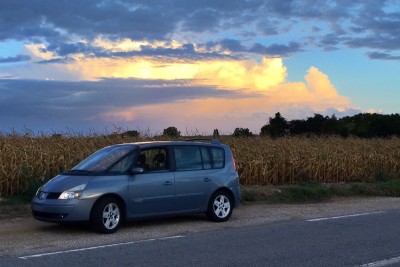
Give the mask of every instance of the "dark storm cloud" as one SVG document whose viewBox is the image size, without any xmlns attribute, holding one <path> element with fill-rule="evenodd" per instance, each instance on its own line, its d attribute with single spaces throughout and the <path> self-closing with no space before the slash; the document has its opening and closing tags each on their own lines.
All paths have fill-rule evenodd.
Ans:
<svg viewBox="0 0 400 267">
<path fill-rule="evenodd" d="M 400 1 L 396 0 L 369 1 L 359 0 L 350 1 L 344 0 L 329 1 L 323 0 L 290 0 L 286 1 L 274 0 L 270 0 L 265 6 L 266 9 L 276 16 L 277 15 L 284 21 L 292 21 L 294 26 L 296 20 L 302 20 L 313 21 L 317 24 L 326 23 L 330 26 L 329 30 L 322 31 L 320 27 L 318 32 L 315 31 L 315 25 L 310 31 L 315 34 L 309 36 L 310 43 L 314 43 L 326 50 L 336 49 L 342 46 L 353 48 L 367 48 L 384 50 L 390 58 L 396 58 L 396 56 L 390 54 L 400 50 Z M 292 23 L 287 22 L 288 26 Z"/>
<path fill-rule="evenodd" d="M 210 97 L 215 98 L 234 98 L 241 97 L 241 93 L 237 91 L 220 90 L 210 87 L 189 85 L 187 81 L 183 80 L 168 81 L 162 80 L 113 79 L 107 79 L 91 82 L 74 82 L 30 80 L 0 79 L 0 121 L 13 125 L 13 121 L 41 121 L 61 119 L 66 122 L 77 121 L 83 122 L 87 120 L 99 119 L 102 113 L 120 109 L 159 103 L 169 103 L 178 101 Z"/>
<path fill-rule="evenodd" d="M 42 52 L 53 52 L 60 56 L 59 58 L 55 58 L 48 60 L 43 60 L 34 63 L 44 64 L 55 63 L 70 63 L 76 61 L 70 56 L 76 53 L 84 53 L 87 57 L 106 58 L 130 58 L 136 56 L 154 57 L 163 58 L 174 58 L 194 60 L 198 60 L 222 58 L 235 58 L 234 56 L 223 54 L 216 52 L 201 52 L 195 51 L 195 46 L 191 43 L 182 44 L 181 46 L 172 48 L 160 46 L 141 45 L 139 50 L 128 51 L 112 52 L 103 49 L 99 47 L 94 47 L 88 44 L 83 43 L 73 44 L 70 43 L 66 44 L 60 43 L 49 46 L 45 49 L 42 49 Z"/>
<path fill-rule="evenodd" d="M 400 56 L 397 56 L 386 53 L 376 52 L 369 52 L 371 53 L 367 53 L 368 57 L 372 59 L 389 60 L 400 60 Z"/>
<path fill-rule="evenodd" d="M 189 44 L 184 44 L 180 47 L 176 48 L 154 47 L 150 46 L 141 46 L 141 51 L 123 52 L 117 52 L 110 54 L 115 57 L 147 56 L 170 57 L 174 58 L 187 59 L 191 59 L 193 60 L 197 59 L 220 58 L 227 58 L 232 56 L 222 54 L 215 52 L 199 52 L 195 51 L 195 47 L 194 44 L 188 43 Z"/>
<path fill-rule="evenodd" d="M 183 28 L 183 30 L 186 30 L 196 32 L 202 32 L 206 29 L 210 31 L 217 30 L 219 26 L 221 14 L 215 10 L 211 9 L 204 9 L 195 12 L 190 15 L 184 23 Z"/>
<path fill-rule="evenodd" d="M 302 51 L 300 44 L 295 42 L 291 42 L 287 45 L 281 44 L 276 44 L 269 46 L 265 46 L 259 43 L 255 43 L 252 47 L 246 47 L 238 40 L 229 39 L 225 39 L 217 42 L 209 42 L 204 45 L 207 49 L 213 49 L 222 48 L 222 50 L 227 50 L 231 52 L 239 52 L 239 53 L 243 52 L 259 54 L 265 56 L 275 57 L 276 56 L 282 56 L 284 57 L 297 52 Z"/>
<path fill-rule="evenodd" d="M 241 44 L 241 41 L 233 39 L 225 39 L 218 41 L 208 42 L 205 44 L 201 46 L 203 46 L 208 50 L 214 50 L 219 48 L 217 47 L 221 47 L 224 50 L 228 50 L 232 52 L 242 52 L 246 51 L 246 47 Z"/>
<path fill-rule="evenodd" d="M 196 1 L 178 0 L 144 0 L 130 1 L 94 0 L 78 1 L 60 0 L 56 1 L 46 0 L 1 0 L 0 5 L 0 41 L 9 39 L 46 43 L 49 50 L 56 52 L 58 56 L 63 57 L 76 53 L 82 53 L 86 56 L 114 56 L 89 45 L 91 41 L 100 36 L 114 41 L 126 38 L 133 40 L 169 40 L 174 33 L 201 34 L 203 39 L 209 34 L 232 32 L 242 33 L 249 37 L 251 32 L 259 37 L 278 35 L 290 35 L 291 31 L 296 32 L 297 22 L 307 21 L 310 28 L 303 29 L 308 35 L 289 40 L 285 44 L 271 40 L 263 42 L 250 38 L 241 41 L 233 51 L 246 50 L 240 47 L 246 42 L 247 50 L 256 53 L 278 56 L 284 56 L 305 50 L 290 44 L 316 45 L 326 50 L 336 49 L 343 47 L 372 49 L 377 52 L 384 52 L 393 57 L 400 49 L 400 0 L 387 0 L 375 1 L 356 0 L 352 1 L 344 0 L 230 0 L 200 0 Z M 197 51 L 186 50 L 183 54 L 178 50 L 147 49 L 142 52 L 153 55 L 157 53 L 196 58 Z M 215 39 L 201 41 L 204 43 L 215 42 Z M 81 43 L 82 38 L 89 43 Z M 228 47 L 234 44 L 224 44 Z"/>
<path fill-rule="evenodd" d="M 321 37 L 319 43 L 321 47 L 326 48 L 328 49 L 333 48 L 339 45 L 340 45 L 343 40 L 344 39 L 335 34 L 328 34 L 326 35 Z"/>
<path fill-rule="evenodd" d="M 58 44 L 54 43 L 48 46 L 46 52 L 51 51 L 56 53 L 60 56 L 64 56 L 72 54 L 81 53 L 82 53 L 86 54 L 91 52 L 92 48 L 84 43 L 82 42 L 79 42 L 75 43 L 60 43 Z"/>
<path fill-rule="evenodd" d="M 123 1 L 107 1 L 85 0 L 84 2 L 63 0 L 58 1 L 40 0 L 29 1 L 23 0 L 5 0 L 0 2 L 0 39 L 29 39 L 35 37 L 41 37 L 48 38 L 58 36 L 64 31 L 70 34 L 74 34 L 88 38 L 94 38 L 101 34 L 117 38 L 124 37 L 139 39 L 145 38 L 156 39 L 162 38 L 173 30 L 179 18 L 172 12 L 170 12 L 161 5 L 138 5 L 128 1 L 124 3 Z"/>
<path fill-rule="evenodd" d="M 75 61 L 74 59 L 66 57 L 62 58 L 54 58 L 47 60 L 43 60 L 35 62 L 35 63 L 40 64 L 53 64 L 51 63 L 61 64 L 70 63 Z"/>
<path fill-rule="evenodd" d="M 16 55 L 18 56 L 10 57 L 0 57 L 0 64 L 5 63 L 14 63 L 28 61 L 30 60 L 30 56 L 26 55 Z"/>
<path fill-rule="evenodd" d="M 249 51 L 254 53 L 267 55 L 272 57 L 277 56 L 287 56 L 294 53 L 301 51 L 300 44 L 299 44 L 295 42 L 291 42 L 287 45 L 281 45 L 275 44 L 267 47 L 263 45 L 258 43 L 254 44 L 254 45 Z"/>
<path fill-rule="evenodd" d="M 263 34 L 267 36 L 276 35 L 278 35 L 280 31 L 280 27 L 281 23 L 279 20 L 275 20 L 265 19 L 264 20 L 257 23 L 257 30 L 258 30 Z"/>
</svg>

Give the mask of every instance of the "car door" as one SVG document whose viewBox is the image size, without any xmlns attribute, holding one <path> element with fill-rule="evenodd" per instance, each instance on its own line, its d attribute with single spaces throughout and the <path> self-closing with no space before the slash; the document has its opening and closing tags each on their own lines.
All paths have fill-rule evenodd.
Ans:
<svg viewBox="0 0 400 267">
<path fill-rule="evenodd" d="M 168 213 L 174 211 L 175 187 L 175 181 L 173 172 L 170 171 L 169 164 L 167 147 L 158 147 L 156 148 L 145 149 L 139 152 L 135 166 L 138 167 L 143 168 L 143 172 L 132 175 L 129 180 L 129 207 L 130 217 L 139 217 L 155 215 Z"/>
<path fill-rule="evenodd" d="M 175 161 L 175 184 L 176 206 L 177 210 L 182 211 L 200 211 L 206 207 L 211 188 L 213 184 L 213 178 L 212 180 L 213 173 L 207 148 L 206 147 L 187 145 L 182 145 L 178 146 L 174 146 L 173 149 Z"/>
</svg>

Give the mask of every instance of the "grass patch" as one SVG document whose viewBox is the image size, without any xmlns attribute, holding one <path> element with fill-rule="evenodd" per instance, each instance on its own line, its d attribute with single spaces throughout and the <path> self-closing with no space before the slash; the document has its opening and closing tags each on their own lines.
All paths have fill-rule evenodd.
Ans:
<svg viewBox="0 0 400 267">
<path fill-rule="evenodd" d="M 30 202 L 31 198 L 28 199 L 27 196 L 17 195 L 14 196 L 6 198 L 0 200 L 0 205 L 13 205 L 28 204 Z"/>
<path fill-rule="evenodd" d="M 253 202 L 284 203 L 295 203 L 314 202 L 325 201 L 335 197 L 352 197 L 359 196 L 370 197 L 377 196 L 400 197 L 400 180 L 396 179 L 370 183 L 342 183 L 330 184 L 308 183 L 304 183 L 296 185 L 270 186 L 252 186 L 254 187 L 242 186 L 242 199 L 244 203 Z"/>
<path fill-rule="evenodd" d="M 381 196 L 396 197 L 400 197 L 400 180 L 388 180 L 386 181 L 379 182 L 373 183 L 361 183 L 353 184 L 350 188 L 350 194 L 356 195 L 367 196 Z"/>
<path fill-rule="evenodd" d="M 306 183 L 308 184 L 293 185 L 282 188 L 281 193 L 276 195 L 273 199 L 274 202 L 313 202 L 325 200 L 330 199 L 333 195 L 333 190 L 325 186 L 318 184 L 310 183 Z"/>
<path fill-rule="evenodd" d="M 242 200 L 244 203 L 253 202 L 282 203 L 291 203 L 314 202 L 326 200 L 330 199 L 335 194 L 333 189 L 321 184 L 313 183 L 305 183 L 297 185 L 271 186 L 250 186 L 252 187 L 244 186 L 242 188 Z"/>
<path fill-rule="evenodd" d="M 400 180 L 391 180 L 378 184 L 380 191 L 384 193 L 384 195 L 389 196 L 396 197 L 400 197 Z"/>
</svg>

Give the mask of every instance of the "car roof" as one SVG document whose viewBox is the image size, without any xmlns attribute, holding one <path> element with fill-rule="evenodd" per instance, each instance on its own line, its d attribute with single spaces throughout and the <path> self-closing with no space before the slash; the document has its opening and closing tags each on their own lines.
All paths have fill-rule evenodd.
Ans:
<svg viewBox="0 0 400 267">
<path fill-rule="evenodd" d="M 135 144 L 138 144 L 140 146 L 148 146 L 167 145 L 212 145 L 221 145 L 221 143 L 217 140 L 193 139 L 195 140 L 174 141 L 158 141 L 140 142 Z"/>
<path fill-rule="evenodd" d="M 131 143 L 115 144 L 114 146 L 126 145 L 130 145 L 141 148 L 152 147 L 154 147 L 162 145 L 208 145 L 223 146 L 220 141 L 213 139 L 214 140 L 208 139 L 193 139 L 195 140 L 179 141 L 153 141 L 135 142 Z M 205 140 L 206 141 L 208 142 L 206 144 Z"/>
</svg>

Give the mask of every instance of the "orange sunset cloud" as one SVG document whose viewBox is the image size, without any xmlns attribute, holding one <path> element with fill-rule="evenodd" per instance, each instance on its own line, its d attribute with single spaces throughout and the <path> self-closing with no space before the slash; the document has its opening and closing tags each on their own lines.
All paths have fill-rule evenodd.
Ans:
<svg viewBox="0 0 400 267">
<path fill-rule="evenodd" d="M 178 102 L 139 106 L 119 111 L 114 111 L 103 114 L 107 119 L 130 120 L 130 118 L 146 118 L 151 121 L 154 113 L 162 113 L 166 125 L 171 124 L 195 130 L 196 125 L 207 125 L 211 128 L 229 126 L 233 120 L 241 127 L 249 127 L 255 129 L 266 123 L 268 113 L 271 117 L 275 112 L 284 110 L 287 106 L 294 105 L 298 108 L 311 108 L 316 112 L 320 112 L 330 108 L 341 110 L 352 107 L 351 103 L 346 97 L 340 96 L 326 74 L 322 72 L 315 67 L 311 67 L 305 77 L 305 82 L 288 83 L 284 81 L 286 68 L 275 58 L 272 63 L 274 67 L 270 69 L 270 64 L 265 63 L 269 60 L 264 59 L 262 64 L 252 67 L 245 65 L 236 71 L 237 84 L 228 78 L 234 76 L 230 65 L 220 64 L 216 75 L 212 77 L 211 72 L 198 72 L 197 77 L 203 77 L 207 73 L 209 78 L 200 80 L 201 84 L 213 84 L 218 87 L 226 89 L 239 89 L 243 91 L 256 92 L 245 97 L 231 99 L 219 98 L 208 98 L 182 101 Z M 254 77 L 260 79 L 255 82 Z M 194 79 L 194 83 L 199 81 Z M 167 118 L 171 118 L 169 122 Z"/>
<path fill-rule="evenodd" d="M 81 80 L 95 81 L 104 78 L 130 78 L 152 80 L 185 80 L 188 86 L 204 86 L 218 90 L 234 90 L 240 93 L 240 97 L 232 98 L 212 98 L 204 96 L 196 99 L 185 99 L 156 104 L 140 103 L 130 107 L 116 108 L 104 112 L 99 116 L 106 121 L 122 121 L 133 122 L 137 120 L 152 121 L 158 126 L 157 114 L 163 114 L 165 125 L 178 124 L 182 127 L 194 128 L 202 121 L 207 125 L 213 124 L 212 128 L 226 124 L 227 120 L 234 121 L 241 127 L 259 127 L 265 123 L 268 117 L 279 111 L 283 112 L 287 108 L 293 107 L 321 112 L 327 109 L 334 109 L 341 111 L 354 107 L 349 100 L 339 94 L 327 75 L 312 65 L 305 75 L 304 81 L 286 82 L 287 70 L 282 58 L 268 58 L 235 60 L 231 59 L 195 60 L 179 60 L 145 57 L 117 58 L 80 58 L 76 54 L 76 60 L 72 63 L 57 65 Z M 98 41 L 99 45 L 118 51 L 141 49 L 139 44 L 126 41 L 119 46 L 102 41 Z M 29 46 L 31 53 L 40 58 L 47 58 L 51 56 L 47 53 L 41 54 L 40 49 L 34 46 Z"/>
</svg>

